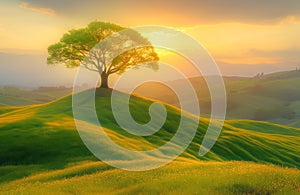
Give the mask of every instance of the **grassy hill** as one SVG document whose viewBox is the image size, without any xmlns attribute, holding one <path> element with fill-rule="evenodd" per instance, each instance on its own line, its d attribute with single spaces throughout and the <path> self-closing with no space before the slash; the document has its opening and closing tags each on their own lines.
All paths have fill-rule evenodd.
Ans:
<svg viewBox="0 0 300 195">
<path fill-rule="evenodd" d="M 279 124 L 297 127 L 300 127 L 300 76 L 300 71 L 286 71 L 252 78 L 232 77 L 224 77 L 225 86 L 226 86 L 228 104 L 227 113 L 227 119 L 248 119 L 266 121 Z M 158 84 L 149 83 L 136 89 L 136 94 L 138 94 L 165 102 L 176 106 L 180 106 L 178 100 L 173 92 L 165 86 Z M 204 78 L 199 77 L 190 79 L 197 92 L 201 111 L 205 116 L 209 116 L 211 104 L 210 95 Z M 182 81 L 179 80 L 171 82 L 179 87 L 182 85 Z M 195 102 L 188 102 L 194 106 Z"/>
<path fill-rule="evenodd" d="M 227 119 L 247 119 L 265 121 L 300 128 L 300 84 L 300 71 L 288 71 L 281 72 L 249 78 L 241 77 L 231 77 L 225 76 L 224 79 L 228 98 L 227 107 Z M 71 93 L 72 89 L 63 87 L 44 87 L 34 90 L 26 90 L 13 87 L 0 87 L 0 107 L 11 106 L 20 106 L 38 104 L 52 101 L 65 95 Z M 159 100 L 175 106 L 179 106 L 179 102 L 175 94 L 168 88 L 162 84 L 154 83 L 147 83 L 137 89 L 135 93 L 146 97 Z M 210 95 L 204 78 L 199 77 L 189 79 L 197 91 L 200 106 L 203 117 L 209 117 L 211 104 Z M 170 81 L 180 87 L 182 84 L 182 80 Z M 193 106 L 196 102 L 187 102 Z"/>
<path fill-rule="evenodd" d="M 213 162 L 207 163 L 192 161 L 176 161 L 164 167 L 146 172 L 130 172 L 112 168 L 100 162 L 87 162 L 75 165 L 59 170 L 46 171 L 14 181 L 0 184 L 1 193 L 6 194 L 44 194 L 146 194 L 228 194 L 298 194 L 300 190 L 300 171 L 296 169 L 290 169 L 278 167 L 270 165 L 262 165 L 253 163 L 241 162 L 229 162 L 219 163 Z M 34 166 L 22 168 L 34 169 Z"/>
<path fill-rule="evenodd" d="M 172 192 L 232 193 L 262 193 L 297 192 L 300 188 L 300 174 L 298 169 L 285 168 L 269 165 L 271 163 L 276 165 L 300 168 L 300 129 L 282 126 L 264 122 L 235 120 L 226 122 L 221 135 L 213 149 L 203 157 L 199 157 L 198 153 L 200 144 L 206 130 L 208 122 L 206 118 L 200 119 L 198 130 L 194 140 L 186 150 L 177 160 L 166 167 L 151 171 L 135 173 L 118 170 L 99 162 L 86 148 L 82 142 L 76 130 L 72 116 L 71 97 L 67 96 L 57 101 L 41 105 L 7 108 L 0 115 L 0 189 L 5 192 L 17 194 L 24 191 L 40 193 L 48 193 L 52 192 L 65 193 L 108 192 L 112 190 L 116 193 L 138 193 L 149 190 L 153 192 Z M 174 134 L 179 124 L 180 113 L 178 109 L 166 105 L 168 113 L 167 119 L 162 129 L 153 135 L 144 137 L 133 136 L 120 128 L 114 121 L 110 106 L 110 91 L 99 90 L 96 95 L 96 107 L 102 125 L 109 136 L 120 145 L 130 149 L 141 150 L 158 147 L 169 140 Z M 132 95 L 130 107 L 134 118 L 140 123 L 145 123 L 149 121 L 148 108 L 153 101 Z M 249 162 L 264 163 L 265 165 L 260 165 Z M 234 161 L 250 161 L 248 162 L 227 162 Z M 13 190 L 12 186 L 19 186 Z M 159 182 L 166 185 L 157 185 Z"/>
</svg>

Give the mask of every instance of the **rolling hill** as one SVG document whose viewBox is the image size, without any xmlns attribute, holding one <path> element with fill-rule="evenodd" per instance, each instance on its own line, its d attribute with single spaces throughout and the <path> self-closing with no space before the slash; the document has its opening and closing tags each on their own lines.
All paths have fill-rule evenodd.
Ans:
<svg viewBox="0 0 300 195">
<path fill-rule="evenodd" d="M 300 70 L 281 72 L 265 75 L 259 75 L 252 78 L 242 77 L 235 77 L 223 76 L 227 93 L 227 119 L 245 119 L 265 121 L 300 128 L 300 85 L 298 84 L 300 80 Z M 11 106 L 20 106 L 31 105 L 49 102 L 71 93 L 72 89 L 64 87 L 43 87 L 33 90 L 26 90 L 14 87 L 0 87 L 0 107 Z M 158 83 L 146 83 L 135 90 L 136 94 L 149 98 L 158 100 L 179 107 L 179 102 L 176 96 L 170 89 L 163 85 Z M 201 112 L 203 117 L 209 117 L 211 104 L 210 95 L 204 78 L 199 77 L 197 78 L 191 78 L 190 81 L 195 88 L 198 96 Z M 177 86 L 182 86 L 182 80 L 176 80 L 171 82 Z M 194 105 L 196 102 L 188 102 L 189 105 Z M 212 75 L 209 79 L 213 79 Z"/>
<path fill-rule="evenodd" d="M 5 86 L 1 87 L 0 85 L 0 107 L 11 106 L 22 106 L 38 104 L 49 102 L 54 100 L 71 93 L 72 89 L 73 88 L 59 87 L 40 87 L 36 89 L 23 89 L 16 87 Z"/>
<path fill-rule="evenodd" d="M 226 122 L 221 135 L 213 149 L 203 157 L 199 157 L 198 153 L 200 144 L 208 124 L 208 119 L 200 118 L 197 133 L 193 141 L 177 160 L 166 166 L 155 170 L 144 172 L 129 172 L 116 169 L 98 161 L 83 144 L 75 128 L 72 112 L 71 96 L 67 96 L 46 104 L 20 107 L 3 110 L 0 116 L 0 188 L 3 192 L 16 194 L 24 192 L 45 193 L 84 193 L 91 192 L 139 193 L 147 191 L 154 193 L 171 192 L 200 193 L 261 193 L 278 193 L 283 192 L 294 193 L 300 190 L 300 174 L 298 169 L 300 165 L 300 129 L 282 126 L 269 123 L 245 120 L 234 120 Z M 96 92 L 96 108 L 102 125 L 109 136 L 120 145 L 127 148 L 137 150 L 146 150 L 158 147 L 168 141 L 174 134 L 179 124 L 180 112 L 177 108 L 166 105 L 168 114 L 167 119 L 161 130 L 150 136 L 140 137 L 131 135 L 123 130 L 115 123 L 110 106 L 110 91 L 101 89 Z M 154 101 L 136 96 L 132 96 L 130 102 L 131 113 L 137 122 L 144 123 L 149 122 L 148 107 Z M 158 185 L 157 181 L 166 185 Z"/>
<path fill-rule="evenodd" d="M 292 71 L 281 72 L 265 75 L 260 75 L 252 78 L 234 77 L 224 77 L 224 80 L 227 93 L 227 119 L 246 119 L 266 121 L 300 128 L 300 70 Z M 164 85 L 155 83 L 148 83 L 141 86 L 136 89 L 135 93 L 147 97 L 159 100 L 178 107 L 180 106 L 178 99 L 172 91 Z M 196 90 L 198 97 L 201 111 L 205 117 L 209 116 L 211 104 L 210 95 L 204 78 L 199 77 L 197 78 L 191 78 L 190 81 Z M 169 81 L 180 87 L 183 82 L 179 80 Z M 190 104 L 194 106 L 195 102 L 188 102 Z M 212 90 L 219 86 L 213 86 Z"/>
</svg>

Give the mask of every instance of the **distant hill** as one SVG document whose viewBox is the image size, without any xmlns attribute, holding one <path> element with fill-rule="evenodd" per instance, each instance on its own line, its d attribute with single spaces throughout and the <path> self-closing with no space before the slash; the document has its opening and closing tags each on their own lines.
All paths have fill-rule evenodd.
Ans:
<svg viewBox="0 0 300 195">
<path fill-rule="evenodd" d="M 267 121 L 275 123 L 297 127 L 300 127 L 300 71 L 296 70 L 264 75 L 260 74 L 253 78 L 237 77 L 224 77 L 227 94 L 227 119 L 247 119 Z M 160 100 L 173 105 L 179 106 L 178 100 L 174 93 L 167 87 L 156 83 L 148 83 L 136 89 L 135 93 L 138 94 L 155 99 Z M 203 116 L 209 116 L 211 103 L 209 91 L 204 78 L 201 77 L 197 78 L 191 78 L 190 80 L 197 92 L 200 106 Z M 170 81 L 180 87 L 182 84 L 182 80 Z M 188 102 L 189 104 L 194 105 L 194 102 Z"/>
<path fill-rule="evenodd" d="M 71 93 L 72 92 L 72 88 L 63 87 L 40 87 L 36 89 L 24 89 L 16 87 L 6 86 L 0 86 L 0 107 L 7 106 L 23 106 L 28 105 L 39 104 L 49 102 L 54 100 Z"/>
</svg>

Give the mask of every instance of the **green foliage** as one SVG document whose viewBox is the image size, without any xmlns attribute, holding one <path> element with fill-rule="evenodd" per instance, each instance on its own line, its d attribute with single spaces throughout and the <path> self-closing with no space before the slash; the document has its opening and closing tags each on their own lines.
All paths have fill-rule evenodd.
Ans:
<svg viewBox="0 0 300 195">
<path fill-rule="evenodd" d="M 98 72 L 103 75 L 102 81 L 105 86 L 107 83 L 108 75 L 115 73 L 122 73 L 131 67 L 137 67 L 145 62 L 150 68 L 157 69 L 158 67 L 157 63 L 154 63 L 159 59 L 153 48 L 148 40 L 140 35 L 139 33 L 133 30 L 127 29 L 124 32 L 125 28 L 114 24 L 96 21 L 90 23 L 87 27 L 70 31 L 62 36 L 59 42 L 48 47 L 49 56 L 47 60 L 47 64 L 55 64 L 64 63 L 68 68 L 81 66 L 81 64 L 90 71 Z M 113 41 L 106 40 L 106 38 L 114 34 Z M 136 45 L 141 47 L 130 48 L 126 49 L 130 45 Z M 112 55 L 116 55 L 116 58 L 109 60 Z M 104 41 L 102 45 L 97 44 L 102 41 Z M 121 54 L 117 52 L 122 51 Z"/>
<path fill-rule="evenodd" d="M 47 60 L 48 64 L 52 64 L 63 63 L 68 67 L 76 67 L 80 65 L 83 59 L 87 56 L 90 51 L 97 43 L 101 41 L 108 36 L 116 32 L 123 30 L 124 28 L 111 23 L 99 22 L 91 22 L 86 28 L 76 29 L 69 30 L 69 32 L 63 35 L 59 42 L 48 47 L 49 56 Z"/>
</svg>

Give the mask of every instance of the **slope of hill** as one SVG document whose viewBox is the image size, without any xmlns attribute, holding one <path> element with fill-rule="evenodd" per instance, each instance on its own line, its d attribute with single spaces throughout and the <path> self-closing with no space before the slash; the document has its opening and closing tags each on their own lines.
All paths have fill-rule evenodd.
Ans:
<svg viewBox="0 0 300 195">
<path fill-rule="evenodd" d="M 70 158 L 90 158 L 91 156 L 81 142 L 75 129 L 72 116 L 71 97 L 69 96 L 57 101 L 42 105 L 29 106 L 17 109 L 0 115 L 1 123 L 0 122 L 1 138 L 1 164 L 25 164 L 47 162 L 52 158 L 60 155 L 65 159 L 60 162 L 66 162 Z M 300 160 L 298 155 L 300 139 L 299 137 L 300 133 L 299 129 L 271 124 L 266 122 L 248 121 L 236 121 L 228 121 L 225 125 L 221 136 L 217 143 L 211 152 L 204 157 L 199 159 L 206 160 L 246 160 L 258 162 L 269 162 L 281 165 L 295 166 L 299 167 Z M 169 140 L 175 133 L 180 121 L 180 111 L 175 108 L 167 106 L 168 116 L 163 128 L 158 132 L 151 136 L 141 137 L 133 136 L 121 129 L 115 121 L 110 106 L 110 99 L 108 93 L 97 92 L 99 96 L 96 100 L 97 110 L 100 114 L 100 119 L 102 126 L 107 130 L 108 134 L 121 136 L 125 140 L 119 144 L 129 147 L 126 138 L 136 141 L 140 148 L 145 148 L 145 145 L 156 147 Z M 140 123 L 145 123 L 149 120 L 148 107 L 153 101 L 133 96 L 131 99 L 131 109 L 133 117 Z M 207 119 L 201 119 L 199 125 L 197 134 L 193 142 L 183 155 L 194 159 L 198 159 L 198 149 L 208 124 Z"/>
<path fill-rule="evenodd" d="M 282 72 L 261 76 L 251 78 L 231 77 L 224 77 L 227 94 L 227 119 L 249 119 L 265 121 L 297 127 L 300 127 L 300 84 L 300 70 L 296 71 L 292 71 Z M 180 105 L 174 93 L 166 87 L 160 84 L 149 83 L 136 89 L 135 93 L 138 94 L 165 102 L 179 107 Z M 210 95 L 206 84 L 204 78 L 192 78 L 190 80 L 197 92 L 201 111 L 205 117 L 210 115 Z M 182 81 L 178 80 L 173 82 L 178 86 L 182 85 Z M 194 105 L 194 102 L 188 102 Z"/>
<path fill-rule="evenodd" d="M 0 114 L 0 184 L 0 189 L 8 193 L 33 192 L 47 193 L 51 192 L 64 193 L 81 193 L 101 191 L 105 192 L 114 191 L 118 193 L 137 193 L 147 190 L 155 192 L 169 192 L 176 191 L 180 192 L 243 193 L 252 193 L 295 192 L 299 189 L 300 174 L 298 170 L 282 168 L 269 165 L 259 165 L 251 163 L 235 162 L 224 162 L 233 160 L 246 161 L 251 161 L 259 163 L 271 163 L 282 166 L 300 167 L 300 129 L 275 125 L 266 122 L 248 121 L 228 121 L 225 125 L 221 135 L 213 149 L 203 157 L 198 156 L 199 147 L 208 123 L 207 119 L 200 119 L 198 130 L 194 140 L 183 154 L 173 164 L 149 172 L 133 173 L 115 169 L 101 163 L 86 149 L 75 128 L 72 116 L 71 97 L 67 96 L 57 101 L 45 104 L 14 108 L 9 109 Z M 144 137 L 133 136 L 120 128 L 114 121 L 110 106 L 110 91 L 99 90 L 96 97 L 96 106 L 101 122 L 107 134 L 121 146 L 131 149 L 141 150 L 158 147 L 169 140 L 174 134 L 179 123 L 180 111 L 173 107 L 167 106 L 168 116 L 163 128 L 153 135 Z M 133 96 L 131 100 L 131 109 L 133 117 L 140 123 L 149 121 L 148 108 L 153 101 Z M 156 187 L 156 181 L 165 183 L 166 186 Z M 253 183 L 248 179 L 257 177 L 257 182 Z M 213 180 L 218 180 L 213 186 L 209 183 Z M 215 172 L 220 173 L 219 177 L 213 177 Z M 140 178 L 145 178 L 133 186 L 132 186 Z M 196 188 L 197 184 L 201 185 L 201 189 Z M 13 190 L 12 186 L 20 186 Z M 115 178 L 127 178 L 119 180 Z M 266 176 L 270 179 L 265 181 Z M 191 187 L 186 189 L 186 185 Z M 143 183 L 144 180 L 149 182 Z"/>
</svg>

